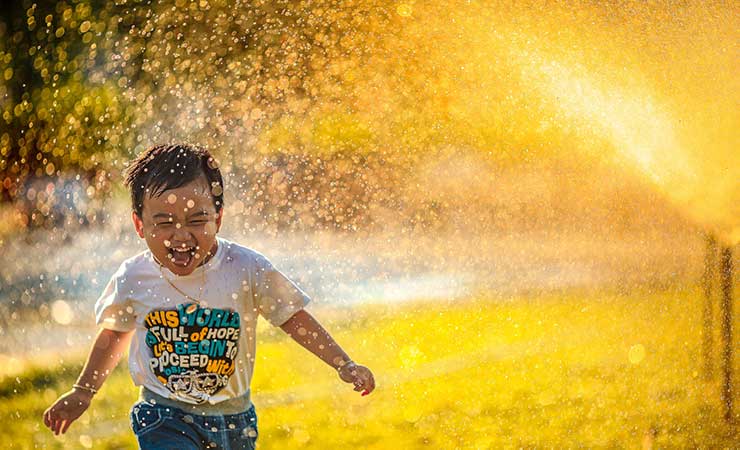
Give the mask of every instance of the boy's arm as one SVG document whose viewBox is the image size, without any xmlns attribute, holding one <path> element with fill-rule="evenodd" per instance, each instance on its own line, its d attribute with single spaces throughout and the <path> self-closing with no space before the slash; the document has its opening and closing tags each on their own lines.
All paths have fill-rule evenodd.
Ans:
<svg viewBox="0 0 740 450">
<path fill-rule="evenodd" d="M 83 369 L 75 384 L 95 391 L 99 390 L 102 385 L 119 361 L 130 341 L 133 331 L 121 332 L 102 328 L 98 333 Z M 64 394 L 51 406 L 43 414 L 44 423 L 56 434 L 65 433 L 71 423 L 81 416 L 90 405 L 94 392 L 86 389 L 73 387 L 73 389 Z"/>
<path fill-rule="evenodd" d="M 286 322 L 279 327 L 288 334 L 297 342 L 336 370 L 342 380 L 355 385 L 354 391 L 365 390 L 363 396 L 373 391 L 375 387 L 374 377 L 370 370 L 366 367 L 355 364 L 352 360 L 310 313 L 302 309 L 297 312 Z"/>
</svg>

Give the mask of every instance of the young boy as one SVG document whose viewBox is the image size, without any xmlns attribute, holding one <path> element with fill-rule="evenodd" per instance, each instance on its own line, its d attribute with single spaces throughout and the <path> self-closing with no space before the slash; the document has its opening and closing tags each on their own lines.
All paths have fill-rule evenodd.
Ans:
<svg viewBox="0 0 740 450">
<path fill-rule="evenodd" d="M 374 390 L 374 378 L 369 368 L 355 364 L 317 321 L 304 309 L 310 298 L 259 253 L 233 242 L 217 237 L 223 218 L 223 180 L 215 161 L 208 151 L 189 145 L 163 145 L 150 148 L 132 162 L 127 172 L 126 183 L 131 192 L 135 230 L 146 242 L 148 250 L 124 261 L 95 304 L 96 321 L 101 327 L 78 381 L 43 414 L 44 422 L 55 434 L 63 433 L 85 411 L 129 344 L 129 367 L 134 383 L 141 388 L 139 400 L 130 411 L 132 427 L 141 449 L 197 449 L 204 448 L 253 449 L 258 435 L 255 409 L 250 398 L 250 387 L 255 359 L 255 333 L 258 314 L 282 329 L 301 345 L 337 370 L 340 378 L 365 395 Z"/>
</svg>

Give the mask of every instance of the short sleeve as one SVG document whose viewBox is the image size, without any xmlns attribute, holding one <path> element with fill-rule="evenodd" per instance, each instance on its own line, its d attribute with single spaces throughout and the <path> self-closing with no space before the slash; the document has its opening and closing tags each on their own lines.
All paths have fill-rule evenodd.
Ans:
<svg viewBox="0 0 740 450">
<path fill-rule="evenodd" d="M 103 328 L 123 332 L 132 331 L 135 327 L 135 319 L 134 310 L 131 301 L 125 294 L 123 287 L 123 282 L 125 279 L 125 264 L 122 264 L 116 273 L 112 275 L 102 294 L 97 300 L 95 304 L 95 308 L 96 324 Z"/>
<path fill-rule="evenodd" d="M 255 303 L 260 314 L 274 326 L 281 326 L 297 312 L 304 308 L 310 301 L 310 297 L 266 259 L 260 256 L 257 262 L 257 269 L 255 285 L 253 292 Z"/>
</svg>

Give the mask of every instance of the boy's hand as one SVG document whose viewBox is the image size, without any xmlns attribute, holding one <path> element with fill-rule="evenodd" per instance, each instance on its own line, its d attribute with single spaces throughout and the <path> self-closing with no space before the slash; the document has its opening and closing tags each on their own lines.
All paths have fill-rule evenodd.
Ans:
<svg viewBox="0 0 740 450">
<path fill-rule="evenodd" d="M 367 367 L 355 364 L 356 363 L 350 361 L 350 362 L 342 366 L 338 370 L 338 374 L 342 380 L 348 383 L 352 383 L 355 385 L 354 390 L 359 391 L 364 389 L 363 396 L 367 395 L 373 391 L 375 387 L 374 377 L 371 371 Z"/>
<path fill-rule="evenodd" d="M 50 407 L 43 413 L 44 424 L 53 431 L 55 435 L 64 434 L 67 430 L 72 422 L 81 416 L 89 406 L 92 399 L 93 394 L 79 389 L 74 389 L 64 394 Z"/>
</svg>

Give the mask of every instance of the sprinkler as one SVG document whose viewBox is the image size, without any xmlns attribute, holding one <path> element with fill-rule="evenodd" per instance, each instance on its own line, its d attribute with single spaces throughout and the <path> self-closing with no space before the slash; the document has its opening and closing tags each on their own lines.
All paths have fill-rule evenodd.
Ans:
<svg viewBox="0 0 740 450">
<path fill-rule="evenodd" d="M 713 301 L 713 281 L 716 274 L 716 266 L 717 244 L 715 237 L 708 232 L 705 237 L 706 243 L 706 248 L 704 266 L 704 271 L 702 277 L 702 289 L 704 296 L 704 302 L 702 322 L 702 349 L 704 365 L 703 370 L 704 379 L 708 381 L 712 379 L 714 375 L 713 352 Z"/>
<path fill-rule="evenodd" d="M 732 251 L 730 246 L 723 246 L 720 256 L 720 267 L 721 313 L 722 363 L 722 380 L 721 397 L 724 410 L 724 418 L 727 423 L 733 422 L 732 375 L 732 273 L 733 269 L 732 264 Z"/>
</svg>

